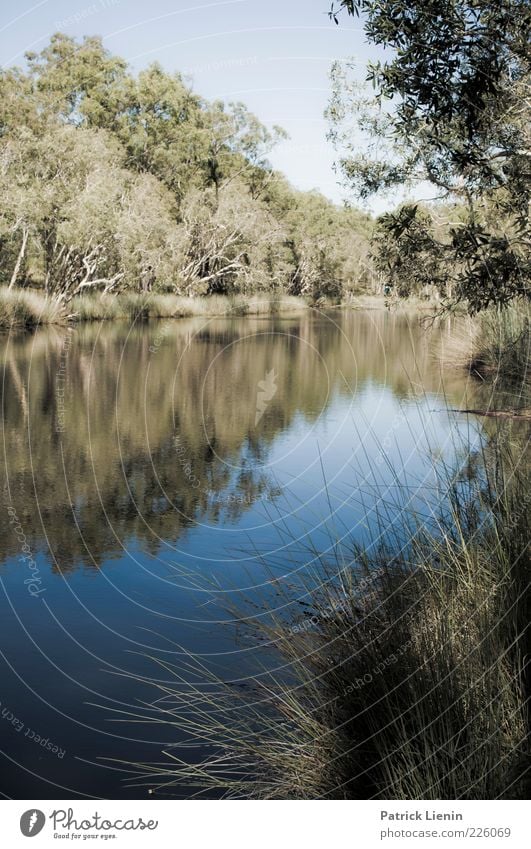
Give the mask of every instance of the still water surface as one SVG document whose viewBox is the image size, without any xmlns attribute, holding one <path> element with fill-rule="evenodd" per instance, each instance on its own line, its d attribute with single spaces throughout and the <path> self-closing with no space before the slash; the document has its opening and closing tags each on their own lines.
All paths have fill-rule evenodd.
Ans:
<svg viewBox="0 0 531 849">
<path fill-rule="evenodd" d="M 146 789 L 124 789 L 124 776 L 108 759 L 157 761 L 162 747 L 179 742 L 166 727 L 120 721 L 121 711 L 142 713 L 141 701 L 154 698 L 151 688 L 129 675 L 166 679 L 146 656 L 156 656 L 183 668 L 190 653 L 227 680 L 243 680 L 275 659 L 231 622 L 230 606 L 258 595 L 275 605 L 271 577 L 293 588 L 315 552 L 333 551 L 339 540 L 364 540 L 374 533 L 372 506 L 382 497 L 394 502 L 395 470 L 410 487 L 411 503 L 428 517 L 433 500 L 434 469 L 442 457 L 452 462 L 464 441 L 478 441 L 478 426 L 447 409 L 470 405 L 474 389 L 458 371 L 441 373 L 434 353 L 452 330 L 446 323 L 427 329 L 416 316 L 338 311 L 268 319 L 195 320 L 135 325 L 107 323 L 2 337 L 3 472 L 0 559 L 3 669 L 1 683 L 2 793 L 12 798 L 132 798 L 146 795 Z M 391 523 L 401 517 L 391 509 Z"/>
</svg>

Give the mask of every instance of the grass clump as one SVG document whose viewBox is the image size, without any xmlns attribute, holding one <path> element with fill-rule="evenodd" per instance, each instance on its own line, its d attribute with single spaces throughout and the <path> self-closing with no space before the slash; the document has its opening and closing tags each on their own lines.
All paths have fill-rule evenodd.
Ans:
<svg viewBox="0 0 531 849">
<path fill-rule="evenodd" d="M 480 319 L 478 332 L 475 341 L 472 357 L 469 363 L 470 370 L 482 376 L 500 376 L 505 382 L 530 384 L 531 326 L 530 328 L 531 310 L 527 304 L 486 312 Z"/>
<path fill-rule="evenodd" d="M 195 317 L 269 316 L 287 312 L 296 312 L 306 309 L 307 305 L 304 299 L 274 294 L 266 296 L 232 296 L 218 295 L 190 297 L 168 294 L 128 292 L 104 295 L 96 293 L 78 295 L 65 304 L 40 292 L 20 289 L 9 290 L 5 287 L 0 289 L 0 328 L 12 328 L 31 329 L 44 324 L 117 320 L 144 321 L 151 319 L 174 319 Z"/>
<path fill-rule="evenodd" d="M 10 290 L 3 286 L 0 290 L 0 328 L 12 328 L 31 329 L 43 324 L 59 324 L 67 322 L 67 317 L 63 305 L 54 299 L 37 292 L 29 290 L 14 289 Z"/>
<path fill-rule="evenodd" d="M 441 355 L 442 361 L 449 366 L 466 368 L 474 375 L 482 379 L 530 388 L 531 382 L 530 366 L 531 344 L 531 310 L 528 304 L 520 303 L 503 308 L 488 310 L 472 319 L 459 322 L 457 331 L 445 342 Z"/>
<path fill-rule="evenodd" d="M 108 320 L 126 317 L 125 311 L 121 310 L 119 302 L 115 296 L 109 296 L 79 295 L 72 299 L 69 306 L 73 321 L 82 322 Z"/>
<path fill-rule="evenodd" d="M 164 793 L 185 787 L 221 797 L 276 799 L 486 799 L 523 797 L 526 766 L 525 636 L 527 623 L 524 606 L 529 571 L 528 533 L 531 493 L 522 469 L 502 464 L 485 449 L 476 458 L 477 478 L 453 476 L 447 480 L 447 499 L 435 526 L 428 528 L 414 515 L 403 518 L 410 531 L 402 545 L 397 539 L 356 550 L 354 561 L 321 563 L 318 575 L 309 579 L 304 599 L 305 621 L 293 623 L 284 615 L 274 615 L 260 627 L 259 639 L 275 652 L 277 673 L 258 673 L 250 686 L 234 686 L 212 676 L 197 687 L 167 661 L 160 661 L 170 680 L 156 685 L 160 698 L 153 703 L 151 721 L 167 724 L 186 739 L 167 751 L 167 764 L 137 765 L 139 780 Z M 186 745 L 210 750 L 201 763 L 186 762 L 180 755 Z M 204 668 L 198 664 L 196 673 L 204 678 Z M 289 602 L 289 590 L 279 590 Z"/>
</svg>

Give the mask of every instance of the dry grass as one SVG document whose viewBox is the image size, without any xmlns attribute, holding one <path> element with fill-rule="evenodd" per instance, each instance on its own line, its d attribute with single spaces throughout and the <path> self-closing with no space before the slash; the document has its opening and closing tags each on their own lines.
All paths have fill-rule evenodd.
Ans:
<svg viewBox="0 0 531 849">
<path fill-rule="evenodd" d="M 35 291 L 18 289 L 10 290 L 4 287 L 0 289 L 0 328 L 18 328 L 31 329 L 43 324 L 60 324 L 67 322 L 67 316 L 64 307 L 55 300 Z"/>
<path fill-rule="evenodd" d="M 444 345 L 439 353 L 439 357 L 443 364 L 450 367 L 465 368 L 478 377 L 492 381 L 499 379 L 505 384 L 520 385 L 522 389 L 531 388 L 531 309 L 527 303 L 520 303 L 501 309 L 492 309 L 473 318 L 459 320 L 455 332 L 444 341 Z"/>
<path fill-rule="evenodd" d="M 301 298 L 273 294 L 266 296 L 231 296 L 187 297 L 168 294 L 158 294 L 124 293 L 116 295 L 102 295 L 94 294 L 77 296 L 65 305 L 40 292 L 17 289 L 12 291 L 0 287 L 0 327 L 30 329 L 43 324 L 115 320 L 177 319 L 198 316 L 206 317 L 275 315 L 281 313 L 299 312 L 307 309 L 307 303 Z"/>
<path fill-rule="evenodd" d="M 183 671 L 167 661 L 159 661 L 166 684 L 154 683 L 158 694 L 148 721 L 168 726 L 180 742 L 166 751 L 166 763 L 134 764 L 137 780 L 154 792 L 186 794 L 194 793 L 233 798 L 298 799 L 472 799 L 521 798 L 524 793 L 526 721 L 524 678 L 525 595 L 529 574 L 529 483 L 521 469 L 504 466 L 496 448 L 494 458 L 486 449 L 476 458 L 478 471 L 475 480 L 454 475 L 448 478 L 446 505 L 430 532 L 410 510 L 404 493 L 404 522 L 409 531 L 406 544 L 398 538 L 355 553 L 354 561 L 321 562 L 318 573 L 306 576 L 305 607 L 308 624 L 294 623 L 274 613 L 260 628 L 258 639 L 275 651 L 279 673 L 257 673 L 254 683 L 244 689 L 207 674 L 203 666 L 191 659 Z M 210 753 L 197 765 L 194 752 L 198 747 Z M 275 585 L 288 605 L 291 591 Z M 383 508 L 381 526 L 389 525 Z M 191 758 L 182 757 L 188 745 Z"/>
<path fill-rule="evenodd" d="M 81 296 L 73 299 L 70 306 L 76 321 L 125 319 L 134 320 L 165 318 L 184 318 L 198 316 L 213 317 L 217 316 L 270 315 L 282 312 L 291 312 L 304 310 L 307 306 L 303 299 L 284 296 L 236 296 L 232 297 L 216 295 L 205 297 L 188 297 L 175 295 L 125 293 L 115 296 Z"/>
</svg>

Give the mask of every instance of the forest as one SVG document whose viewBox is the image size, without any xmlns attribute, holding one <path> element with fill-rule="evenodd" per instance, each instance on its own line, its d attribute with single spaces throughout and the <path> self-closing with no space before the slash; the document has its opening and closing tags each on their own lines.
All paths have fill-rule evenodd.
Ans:
<svg viewBox="0 0 531 849">
<path fill-rule="evenodd" d="M 530 297 L 531 243 L 529 234 L 530 172 L 528 5 L 520 0 L 461 2 L 452 10 L 439 0 L 426 4 L 392 3 L 388 0 L 341 0 L 330 8 L 331 22 L 360 15 L 369 42 L 390 52 L 390 60 L 369 63 L 364 84 L 349 61 L 333 63 L 328 110 L 329 142 L 335 147 L 337 176 L 353 199 L 366 204 L 382 193 L 400 200 L 377 218 L 349 203 L 337 206 L 317 191 L 299 192 L 268 162 L 268 154 L 287 135 L 279 126 L 267 127 L 241 103 L 210 102 L 195 93 L 191 81 L 154 63 L 135 75 L 124 60 L 106 50 L 98 36 L 85 37 L 81 43 L 58 32 L 40 53 L 27 53 L 25 66 L 0 71 L 0 188 L 4 200 L 0 214 L 0 284 L 5 308 L 16 289 L 41 290 L 57 306 L 85 294 L 153 293 L 183 296 L 301 296 L 310 302 L 340 303 L 360 293 L 391 294 L 398 299 L 416 294 L 476 313 L 492 307 L 526 303 Z M 409 200 L 420 186 L 424 188 L 424 200 Z"/>
<path fill-rule="evenodd" d="M 6 287 L 35 287 L 63 302 L 88 292 L 158 291 L 182 295 L 247 294 L 265 291 L 307 296 L 339 298 L 368 282 L 370 272 L 368 258 L 372 222 L 369 214 L 335 205 L 318 192 L 299 192 L 268 164 L 268 152 L 286 135 L 280 127 L 267 128 L 241 103 L 209 102 L 197 95 L 179 74 L 169 75 L 156 63 L 134 76 L 123 59 L 106 52 L 99 37 L 85 37 L 80 45 L 67 35 L 55 34 L 43 52 L 26 54 L 27 69 L 9 68 L 0 73 L 0 190 L 4 199 L 0 215 L 0 283 Z"/>
</svg>

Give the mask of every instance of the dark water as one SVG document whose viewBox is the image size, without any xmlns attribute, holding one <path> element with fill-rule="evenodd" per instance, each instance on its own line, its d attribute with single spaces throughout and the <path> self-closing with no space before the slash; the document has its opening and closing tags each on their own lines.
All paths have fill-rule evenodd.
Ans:
<svg viewBox="0 0 531 849">
<path fill-rule="evenodd" d="M 244 680 L 270 659 L 260 646 L 231 623 L 230 605 L 261 594 L 274 605 L 271 578 L 293 584 L 312 558 L 311 549 L 326 553 L 342 538 L 362 540 L 371 529 L 371 506 L 377 498 L 394 496 L 394 466 L 411 486 L 412 503 L 429 513 L 435 466 L 442 457 L 452 462 L 463 440 L 477 440 L 476 426 L 446 408 L 466 406 L 471 388 L 457 370 L 441 374 L 434 353 L 452 331 L 448 324 L 426 329 L 415 316 L 339 311 L 269 319 L 197 320 L 140 325 L 89 325 L 0 338 L 3 362 L 3 471 L 0 564 L 3 669 L 1 679 L 2 794 L 12 798 L 145 797 L 147 789 L 124 789 L 124 772 L 109 760 L 157 761 L 162 748 L 179 740 L 170 728 L 140 722 L 116 722 L 132 712 L 144 716 L 142 702 L 156 697 L 149 686 L 130 675 L 169 680 L 168 671 L 146 658 L 155 655 L 183 671 L 190 653 L 227 680 Z"/>
</svg>

